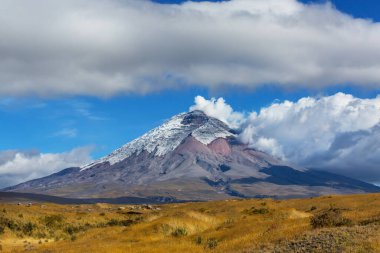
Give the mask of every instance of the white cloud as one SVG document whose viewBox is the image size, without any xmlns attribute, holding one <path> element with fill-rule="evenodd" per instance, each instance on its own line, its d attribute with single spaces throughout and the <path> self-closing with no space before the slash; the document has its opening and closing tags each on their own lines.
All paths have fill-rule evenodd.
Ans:
<svg viewBox="0 0 380 253">
<path fill-rule="evenodd" d="M 116 94 L 136 92 L 141 93 L 164 89 L 179 88 L 190 85 L 204 86 L 209 88 L 230 87 L 247 87 L 252 88 L 268 83 L 283 86 L 321 87 L 339 83 L 360 85 L 368 87 L 380 87 L 380 24 L 369 20 L 355 19 L 338 11 L 330 4 L 306 5 L 294 0 L 234 0 L 216 3 L 206 2 L 189 2 L 179 5 L 163 5 L 144 0 L 65 0 L 36 0 L 32 1 L 12 0 L 0 0 L 0 56 L 0 95 L 39 95 L 44 96 L 77 95 L 111 96 Z"/>
<path fill-rule="evenodd" d="M 255 130 L 253 134 L 249 135 L 243 133 L 243 136 L 247 136 L 251 138 L 243 138 L 246 142 L 255 144 L 257 137 L 273 139 L 278 143 L 277 149 L 283 150 L 282 156 L 299 163 L 305 163 L 317 154 L 328 151 L 335 140 L 339 135 L 364 130 L 369 130 L 379 123 L 380 119 L 380 96 L 374 99 L 361 99 L 342 93 L 338 93 L 333 96 L 325 97 L 319 99 L 311 98 L 303 98 L 296 102 L 287 101 L 280 103 L 276 103 L 266 108 L 263 108 L 259 113 L 253 112 L 250 116 L 247 123 L 248 127 Z"/>
<path fill-rule="evenodd" d="M 262 109 L 258 112 L 253 112 L 242 121 L 240 139 L 245 143 L 255 148 L 306 167 L 323 169 L 372 182 L 380 182 L 380 95 L 372 99 L 360 99 L 347 94 L 338 93 L 332 96 L 317 98 L 305 97 L 296 102 L 285 101 L 275 103 L 268 107 Z M 230 108 L 229 115 L 238 113 L 223 101 L 224 107 Z M 203 104 L 215 103 L 215 99 L 203 101 Z M 206 114 L 219 118 L 217 113 L 211 114 L 205 109 Z"/>
<path fill-rule="evenodd" d="M 208 115 L 217 118 L 227 124 L 233 128 L 238 128 L 244 119 L 244 115 L 242 113 L 234 112 L 231 106 L 225 103 L 225 101 L 222 97 L 218 99 L 212 98 L 208 100 L 201 96 L 196 96 L 194 102 L 196 104 L 190 107 L 190 111 L 199 110 L 204 112 Z"/>
<path fill-rule="evenodd" d="M 77 148 L 65 153 L 41 153 L 34 151 L 29 152 L 15 151 L 0 151 L 0 187 L 5 187 L 29 180 L 46 176 L 66 168 L 80 166 L 89 163 L 91 160 L 90 153 L 93 149 L 90 147 L 83 147 L 81 148 Z"/>
</svg>

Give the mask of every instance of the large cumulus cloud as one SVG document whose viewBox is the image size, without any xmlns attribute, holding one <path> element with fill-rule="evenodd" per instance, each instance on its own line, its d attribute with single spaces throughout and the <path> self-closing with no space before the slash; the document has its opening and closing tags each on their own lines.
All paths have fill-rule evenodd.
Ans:
<svg viewBox="0 0 380 253">
<path fill-rule="evenodd" d="M 29 180 L 45 176 L 52 174 L 66 168 L 80 166 L 90 162 L 91 160 L 90 153 L 92 149 L 91 147 L 84 147 L 75 149 L 68 152 L 60 153 L 42 153 L 35 151 L 29 151 L 29 152 L 13 150 L 4 151 L 0 151 L 0 188 L 1 188 L 19 183 Z"/>
<path fill-rule="evenodd" d="M 258 112 L 253 112 L 244 119 L 240 125 L 241 130 L 240 139 L 245 143 L 253 147 L 289 161 L 308 167 L 322 169 L 343 174 L 371 182 L 380 183 L 380 96 L 370 99 L 360 99 L 348 94 L 338 93 L 332 96 L 316 98 L 307 97 L 294 102 L 289 101 L 277 102 L 268 107 L 262 109 Z M 228 123 L 238 113 L 228 109 L 222 115 L 221 119 Z M 221 108 L 231 108 L 228 104 L 218 105 L 217 99 L 207 100 L 210 106 Z M 200 108 L 200 100 L 204 105 L 205 101 L 199 99 L 195 99 L 196 105 L 191 108 Z M 218 117 L 217 115 L 208 113 L 213 110 L 204 110 L 211 116 Z"/>
<path fill-rule="evenodd" d="M 195 85 L 213 88 L 224 86 L 253 88 L 268 83 L 286 87 L 295 86 L 318 87 L 341 83 L 380 88 L 380 25 L 369 20 L 357 19 L 342 13 L 329 4 L 306 5 L 294 0 L 234 0 L 216 3 L 206 2 L 189 2 L 179 5 L 163 5 L 144 0 L 36 0 L 32 1 L 14 0 L 0 0 L 0 95 L 39 95 L 43 96 L 66 95 L 82 95 L 111 96 L 118 93 L 143 93 L 161 89 L 169 89 Z"/>
</svg>

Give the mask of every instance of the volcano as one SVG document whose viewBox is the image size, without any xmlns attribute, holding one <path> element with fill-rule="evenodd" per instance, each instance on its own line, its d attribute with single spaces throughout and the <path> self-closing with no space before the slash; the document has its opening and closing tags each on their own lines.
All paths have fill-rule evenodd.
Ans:
<svg viewBox="0 0 380 253">
<path fill-rule="evenodd" d="M 162 201 L 172 201 L 176 200 L 193 201 L 215 200 L 240 197 L 241 198 L 262 197 L 283 198 L 306 197 L 330 194 L 348 194 L 372 192 L 379 192 L 380 188 L 373 185 L 343 176 L 321 171 L 311 170 L 294 165 L 243 144 L 239 140 L 236 132 L 218 119 L 211 117 L 200 111 L 194 111 L 173 116 L 169 121 L 116 150 L 107 156 L 85 166 L 76 168 L 69 168 L 46 177 L 30 181 L 4 189 L 5 191 L 42 194 L 73 198 L 113 198 L 125 196 L 151 198 Z"/>
</svg>

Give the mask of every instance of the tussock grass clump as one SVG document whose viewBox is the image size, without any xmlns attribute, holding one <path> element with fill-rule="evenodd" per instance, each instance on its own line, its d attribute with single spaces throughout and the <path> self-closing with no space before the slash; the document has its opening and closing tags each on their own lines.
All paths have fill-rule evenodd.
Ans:
<svg viewBox="0 0 380 253">
<path fill-rule="evenodd" d="M 208 238 L 205 245 L 205 249 L 215 249 L 218 245 L 218 240 L 215 238 Z"/>
<path fill-rule="evenodd" d="M 175 237 L 180 237 L 187 236 L 188 232 L 186 228 L 184 227 L 179 227 L 175 228 L 172 232 L 171 235 Z"/>
<path fill-rule="evenodd" d="M 199 245 L 201 245 L 203 241 L 203 238 L 201 236 L 197 236 L 195 239 L 195 243 Z"/>
<path fill-rule="evenodd" d="M 133 220 L 120 220 L 119 223 L 120 226 L 129 226 L 135 223 L 134 222 Z"/>
<path fill-rule="evenodd" d="M 78 238 L 74 235 L 72 235 L 70 238 L 71 241 L 74 241 Z"/>
<path fill-rule="evenodd" d="M 63 225 L 64 220 L 64 216 L 62 215 L 49 215 L 44 217 L 43 222 L 45 223 L 46 227 L 53 229 L 61 229 Z"/>
<path fill-rule="evenodd" d="M 67 234 L 71 235 L 71 236 L 75 234 L 75 233 L 84 232 L 91 228 L 91 226 L 87 225 L 89 226 L 84 225 L 84 226 L 82 225 L 78 226 L 74 226 L 70 224 L 69 226 L 68 224 L 64 230 Z"/>
<path fill-rule="evenodd" d="M 267 214 L 271 211 L 269 209 L 264 207 L 263 208 L 259 208 L 253 207 L 249 209 L 245 209 L 244 212 L 245 214 L 252 215 L 260 215 Z"/>
<path fill-rule="evenodd" d="M 112 226 L 110 227 L 115 226 L 129 226 L 137 222 L 135 221 L 130 219 L 124 220 L 110 219 L 112 220 L 110 220 L 105 224 L 108 226 Z"/>
<path fill-rule="evenodd" d="M 311 206 L 310 211 L 314 211 L 318 208 L 316 206 Z"/>
<path fill-rule="evenodd" d="M 353 224 L 352 220 L 343 217 L 341 209 L 331 207 L 328 209 L 323 211 L 311 218 L 310 222 L 311 226 L 315 229 L 320 228 L 331 227 L 352 226 Z"/>
<path fill-rule="evenodd" d="M 119 225 L 119 221 L 115 219 L 112 219 L 108 221 L 107 224 L 109 226 L 118 226 Z"/>
<path fill-rule="evenodd" d="M 220 225 L 216 228 L 216 230 L 227 229 L 229 229 L 233 227 L 235 222 L 234 221 L 233 219 L 228 219 L 226 220 Z"/>
</svg>

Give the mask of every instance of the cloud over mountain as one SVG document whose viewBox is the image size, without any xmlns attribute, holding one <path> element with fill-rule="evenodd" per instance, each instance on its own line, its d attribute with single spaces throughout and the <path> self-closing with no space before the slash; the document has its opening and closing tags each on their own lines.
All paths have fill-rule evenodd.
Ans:
<svg viewBox="0 0 380 253">
<path fill-rule="evenodd" d="M 268 107 L 262 109 L 258 112 L 253 112 L 242 121 L 240 139 L 251 146 L 276 156 L 304 166 L 324 169 L 375 183 L 380 183 L 380 147 L 377 143 L 380 143 L 380 96 L 372 99 L 360 99 L 347 94 L 338 93 L 332 96 L 317 98 L 305 97 L 296 102 L 285 101 L 275 103 Z M 195 102 L 209 103 L 216 107 L 232 108 L 222 100 L 206 100 L 197 98 Z M 238 113 L 231 110 L 229 115 Z M 215 103 L 215 101 L 221 101 L 222 105 Z M 201 109 L 198 105 L 191 107 Z M 204 110 L 206 114 L 211 110 Z"/>
<path fill-rule="evenodd" d="M 190 111 L 199 110 L 205 112 L 209 116 L 216 118 L 227 124 L 233 128 L 237 128 L 241 125 L 244 120 L 244 114 L 238 112 L 234 112 L 231 106 L 227 104 L 223 98 L 217 98 L 219 99 L 212 98 L 208 100 L 201 96 L 197 96 L 195 99 L 195 105 L 190 107 Z"/>
<path fill-rule="evenodd" d="M 286 87 L 323 87 L 334 84 L 346 83 L 370 87 L 380 87 L 380 25 L 369 20 L 357 19 L 342 13 L 329 4 L 303 4 L 294 0 L 234 0 L 216 3 L 206 2 L 189 2 L 179 5 L 163 5 L 144 0 L 66 0 L 38 0 L 32 1 L 10 0 L 0 0 L 0 36 L 2 40 L 0 44 L 0 95 L 37 95 L 44 96 L 77 95 L 111 96 L 120 93 L 144 93 L 156 90 L 185 87 L 191 85 L 204 86 L 212 89 L 218 87 L 247 87 L 252 88 L 268 83 Z"/>
<path fill-rule="evenodd" d="M 90 153 L 93 149 L 90 147 L 84 147 L 75 149 L 68 152 L 60 153 L 40 153 L 36 151 L 32 151 L 28 152 L 12 150 L 6 151 L 0 151 L 0 187 L 3 187 L 19 183 L 36 178 L 46 176 L 66 168 L 83 165 L 91 161 Z"/>
</svg>

